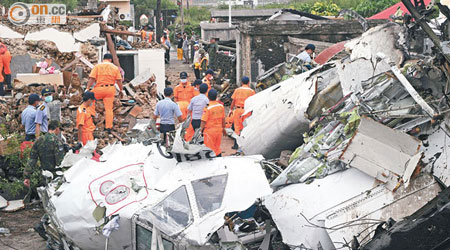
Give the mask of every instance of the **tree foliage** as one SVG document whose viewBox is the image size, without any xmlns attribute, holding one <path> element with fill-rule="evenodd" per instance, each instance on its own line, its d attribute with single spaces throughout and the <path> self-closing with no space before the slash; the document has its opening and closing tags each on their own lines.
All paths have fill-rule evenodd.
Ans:
<svg viewBox="0 0 450 250">
<path fill-rule="evenodd" d="M 157 0 L 131 0 L 131 4 L 134 4 L 135 15 L 135 19 L 137 24 L 139 23 L 139 17 L 143 14 L 147 15 L 149 18 L 152 11 L 153 9 L 153 13 L 156 14 L 156 12 Z M 161 9 L 176 9 L 179 7 L 169 0 L 161 0 Z"/>
<path fill-rule="evenodd" d="M 332 16 L 337 15 L 341 9 L 351 9 L 357 12 L 364 17 L 369 17 L 399 2 L 399 0 L 329 0 L 311 1 L 313 0 L 301 1 L 295 0 L 288 3 L 282 4 L 270 4 L 257 7 L 266 9 L 271 8 L 284 8 L 295 9 L 301 11 L 307 12 L 318 15 L 327 16 Z"/>
</svg>

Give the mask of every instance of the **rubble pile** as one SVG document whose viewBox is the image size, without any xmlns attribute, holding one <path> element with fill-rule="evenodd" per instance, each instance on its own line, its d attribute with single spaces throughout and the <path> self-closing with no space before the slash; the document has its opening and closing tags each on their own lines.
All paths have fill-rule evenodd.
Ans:
<svg viewBox="0 0 450 250">
<path fill-rule="evenodd" d="M 98 127 L 94 132 L 95 138 L 98 138 L 98 149 L 104 148 L 107 145 L 119 141 L 124 141 L 126 137 L 126 133 L 136 124 L 136 119 L 141 119 L 150 118 L 158 100 L 154 75 L 153 77 L 144 82 L 133 87 L 131 84 L 127 84 L 127 89 L 133 91 L 133 96 L 129 95 L 125 95 L 122 99 L 116 99 L 114 103 L 114 113 L 115 117 L 113 127 L 114 134 L 109 134 L 104 131 L 104 106 L 102 100 L 96 101 L 96 111 L 98 115 L 94 120 Z M 1 122 L 5 124 L 10 133 L 22 133 L 20 118 L 21 112 L 28 106 L 28 96 L 32 93 L 40 94 L 42 89 L 47 86 L 37 84 L 26 86 L 22 82 L 15 80 L 13 84 L 15 94 L 13 98 L 0 98 L 1 115 L 0 118 Z M 61 108 L 61 113 L 60 120 L 63 127 L 63 133 L 66 137 L 68 144 L 73 145 L 77 140 L 76 127 L 76 111 L 78 107 L 82 102 L 82 94 L 84 91 L 79 80 L 73 80 L 66 93 L 66 88 L 58 89 L 53 102 Z"/>
</svg>

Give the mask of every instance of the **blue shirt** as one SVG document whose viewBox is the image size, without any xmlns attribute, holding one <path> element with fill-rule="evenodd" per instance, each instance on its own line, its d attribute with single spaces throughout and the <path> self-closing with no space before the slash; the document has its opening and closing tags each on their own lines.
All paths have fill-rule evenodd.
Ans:
<svg viewBox="0 0 450 250">
<path fill-rule="evenodd" d="M 36 124 L 40 124 L 40 131 L 43 132 L 47 133 L 48 131 L 48 119 L 49 121 L 48 113 L 49 107 L 48 109 L 48 104 L 44 102 L 44 103 L 37 108 L 36 116 L 35 121 Z"/>
<path fill-rule="evenodd" d="M 29 106 L 25 109 L 23 111 L 21 115 L 22 125 L 24 125 L 26 134 L 33 135 L 35 134 L 35 131 L 36 127 L 35 122 L 36 112 L 37 112 L 35 107 L 31 105 L 27 105 Z"/>
<path fill-rule="evenodd" d="M 182 113 L 178 105 L 169 98 L 166 97 L 166 98 L 158 102 L 155 109 L 154 114 L 154 115 L 159 116 L 160 116 L 160 123 L 163 124 L 175 124 L 175 117 L 178 117 L 182 115 Z"/>
<path fill-rule="evenodd" d="M 310 55 L 305 51 L 301 52 L 301 53 L 297 55 L 297 59 L 298 58 L 302 61 L 308 63 L 310 63 L 312 60 Z"/>
<path fill-rule="evenodd" d="M 192 119 L 196 120 L 200 120 L 203 114 L 204 108 L 208 105 L 209 101 L 205 94 L 199 94 L 191 99 L 191 101 L 188 107 L 188 110 L 192 111 Z"/>
</svg>

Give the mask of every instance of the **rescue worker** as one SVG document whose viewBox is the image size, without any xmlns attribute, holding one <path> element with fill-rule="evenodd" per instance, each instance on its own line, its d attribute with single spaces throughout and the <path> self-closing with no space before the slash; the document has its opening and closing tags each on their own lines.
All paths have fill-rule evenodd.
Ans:
<svg viewBox="0 0 450 250">
<path fill-rule="evenodd" d="M 177 104 L 179 107 L 182 114 L 181 119 L 184 120 L 186 119 L 188 114 L 188 110 L 189 102 L 185 101 L 181 101 L 177 102 Z"/>
<path fill-rule="evenodd" d="M 38 138 L 32 147 L 29 160 L 24 170 L 24 178 L 25 176 L 24 185 L 30 188 L 30 178 L 32 174 L 36 169 L 38 165 L 37 162 L 40 161 L 40 170 L 46 170 L 55 173 L 56 166 L 60 165 L 64 157 L 65 153 L 65 149 L 64 144 L 59 137 L 60 133 L 60 123 L 55 120 L 50 121 L 48 126 L 49 132 L 46 134 Z"/>
<path fill-rule="evenodd" d="M 201 119 L 201 129 L 203 133 L 204 139 L 204 143 L 208 148 L 212 149 L 217 157 L 221 157 L 221 145 L 222 135 L 226 134 L 225 127 L 225 110 L 223 105 L 216 101 L 217 97 L 217 90 L 212 89 L 208 92 L 209 104 L 205 109 Z"/>
<path fill-rule="evenodd" d="M 113 115 L 113 105 L 116 92 L 115 84 L 117 84 L 119 88 L 119 99 L 122 95 L 123 88 L 122 81 L 122 76 L 118 67 L 112 63 L 113 58 L 111 54 L 105 54 L 104 58 L 102 63 L 96 65 L 92 70 L 89 76 L 89 80 L 87 85 L 87 89 L 89 92 L 90 87 L 96 82 L 95 86 L 92 91 L 95 95 L 95 99 L 99 100 L 102 99 L 104 104 L 105 110 L 105 129 L 110 133 L 113 126 L 114 113 Z M 95 113 L 95 106 L 94 104 L 92 113 L 96 114 Z"/>
<path fill-rule="evenodd" d="M 214 68 L 216 64 L 217 56 L 218 46 L 215 38 L 211 38 L 210 40 L 210 44 L 208 46 L 208 52 L 207 50 L 209 57 L 209 61 L 210 67 Z"/>
<path fill-rule="evenodd" d="M 35 139 L 36 125 L 35 121 L 36 115 L 36 108 L 39 104 L 40 99 L 38 95 L 36 94 L 31 94 L 28 99 L 29 104 L 26 109 L 25 108 L 21 114 L 21 120 L 22 124 L 25 128 L 25 134 L 26 132 L 25 141 L 32 141 Z"/>
<path fill-rule="evenodd" d="M 93 121 L 93 117 L 96 115 L 93 113 L 94 101 L 96 100 L 94 92 L 85 92 L 83 95 L 83 103 L 79 107 L 77 111 L 76 122 L 76 126 L 78 130 L 78 142 L 82 142 L 83 145 L 86 145 L 87 142 L 94 140 L 93 133 L 96 127 Z"/>
<path fill-rule="evenodd" d="M 50 116 L 48 104 L 49 103 L 53 101 L 53 95 L 52 97 L 53 90 L 49 87 L 45 87 L 41 92 L 43 103 L 37 109 L 35 121 L 36 125 L 36 132 L 35 134 L 37 139 L 39 137 L 41 132 L 45 134 L 46 133 L 48 132 L 48 122 L 50 118 Z"/>
<path fill-rule="evenodd" d="M 200 94 L 199 88 L 202 83 L 203 82 L 199 79 L 197 79 L 193 82 L 192 86 L 194 87 L 194 91 L 195 95 L 196 96 Z"/>
<path fill-rule="evenodd" d="M 166 133 L 175 130 L 175 117 L 177 117 L 178 121 L 181 122 L 183 121 L 182 117 L 182 113 L 179 107 L 176 103 L 172 101 L 173 93 L 173 89 L 169 87 L 164 89 L 164 93 L 165 99 L 158 101 L 153 115 L 153 119 L 155 122 L 159 116 L 160 118 L 160 131 L 164 136 L 164 141 L 166 137 Z"/>
<path fill-rule="evenodd" d="M 4 80 L 5 83 L 9 89 L 12 89 L 11 80 L 11 72 L 10 65 L 12 57 L 9 51 L 6 47 L 6 50 L 2 57 L 3 66 Z"/>
<path fill-rule="evenodd" d="M 180 75 L 180 82 L 174 89 L 174 101 L 177 102 L 183 101 L 189 103 L 191 100 L 195 95 L 195 90 L 193 86 L 188 82 L 187 78 L 188 76 L 186 72 L 181 72 Z"/>
<path fill-rule="evenodd" d="M 202 80 L 203 83 L 207 84 L 208 88 L 208 92 L 211 88 L 211 81 L 213 80 L 214 72 L 212 69 L 208 69 L 205 73 L 206 74 L 204 78 Z"/>
<path fill-rule="evenodd" d="M 181 34 L 179 32 L 177 35 L 177 59 L 180 61 L 184 60 L 183 59 L 183 39 Z"/>
<path fill-rule="evenodd" d="M 5 78 L 3 76 L 3 67 L 4 69 L 3 60 L 3 56 L 6 51 L 6 46 L 4 44 L 0 43 L 0 96 L 4 96 L 5 95 L 4 86 L 5 82 Z"/>
<path fill-rule="evenodd" d="M 209 57 L 207 53 L 206 53 L 204 49 L 200 49 L 199 51 L 200 55 L 200 62 L 199 66 L 200 76 L 201 76 L 205 75 L 209 65 Z"/>
<path fill-rule="evenodd" d="M 315 45 L 311 44 L 308 44 L 305 48 L 305 50 L 297 55 L 296 57 L 304 63 L 311 63 L 312 61 L 312 57 L 310 56 L 314 53 L 315 49 Z"/>
<path fill-rule="evenodd" d="M 206 84 L 202 83 L 199 88 L 199 90 L 200 94 L 194 97 L 189 104 L 188 109 L 188 114 L 191 114 L 192 119 L 191 124 L 188 128 L 185 135 L 185 141 L 190 141 L 194 135 L 197 128 L 200 128 L 202 115 L 205 108 L 208 105 L 209 101 L 208 97 L 206 97 L 206 94 L 208 90 L 208 86 Z"/>
<path fill-rule="evenodd" d="M 240 133 L 243 128 L 243 121 L 244 121 L 246 117 L 243 117 L 245 100 L 249 97 L 254 95 L 255 91 L 249 87 L 249 79 L 246 75 L 241 79 L 242 86 L 236 89 L 233 94 L 231 98 L 232 98 L 232 102 L 230 106 L 230 111 L 233 111 L 234 118 L 233 120 L 234 130 L 237 135 L 240 135 Z M 238 149 L 238 146 L 236 140 L 232 148 L 233 149 Z"/>
<path fill-rule="evenodd" d="M 192 68 L 193 66 L 194 72 L 196 79 L 201 79 L 200 74 L 200 61 L 201 59 L 199 51 L 199 46 L 198 44 L 194 44 L 193 46 L 193 50 L 194 50 L 192 59 L 193 63 Z"/>
<path fill-rule="evenodd" d="M 142 30 L 140 32 L 142 41 L 147 41 L 145 42 L 151 43 L 153 39 L 154 32 L 153 31 L 151 27 L 149 31 L 149 26 L 145 25 L 147 26 L 144 26 Z"/>
</svg>

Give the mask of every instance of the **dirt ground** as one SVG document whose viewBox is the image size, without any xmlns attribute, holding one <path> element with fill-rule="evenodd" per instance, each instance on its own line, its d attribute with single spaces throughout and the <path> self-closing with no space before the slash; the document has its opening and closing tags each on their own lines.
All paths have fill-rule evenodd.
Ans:
<svg viewBox="0 0 450 250">
<path fill-rule="evenodd" d="M 188 82 L 192 82 L 196 79 L 192 67 L 188 64 L 183 64 L 183 61 L 178 61 L 176 57 L 176 52 L 172 51 L 170 57 L 170 64 L 166 64 L 166 73 L 168 80 L 172 83 L 170 87 L 174 88 L 179 82 L 179 74 L 184 71 L 188 74 Z M 234 143 L 234 142 L 231 138 L 224 136 L 222 140 L 221 148 L 223 153 L 221 154 L 224 156 L 232 155 L 236 153 L 236 150 L 231 149 Z M 226 110 L 228 110 L 227 108 L 226 106 Z"/>
<path fill-rule="evenodd" d="M 0 227 L 5 227 L 9 229 L 11 233 L 8 235 L 0 234 L 0 250 L 35 250 L 46 249 L 46 242 L 33 230 L 33 226 L 40 221 L 40 219 L 44 213 L 43 208 L 39 205 L 33 205 L 31 206 L 27 206 L 26 209 L 12 213 L 6 213 L 0 212 Z M 188 72 L 189 80 L 193 81 L 195 78 L 193 71 L 189 64 L 184 64 L 176 59 L 176 53 L 172 51 L 170 64 L 166 64 L 166 75 L 168 76 L 168 80 L 172 83 L 171 87 L 175 87 L 179 80 L 179 74 L 183 71 Z M 237 152 L 231 149 L 234 142 L 231 138 L 223 137 L 222 144 L 223 156 L 235 154 Z"/>
<path fill-rule="evenodd" d="M 35 250 L 46 249 L 46 242 L 34 231 L 33 226 L 39 222 L 44 213 L 42 208 L 39 203 L 38 205 L 31 205 L 20 211 L 9 213 L 0 212 L 0 227 L 7 227 L 10 231 L 9 235 L 0 234 L 0 249 L 5 250 Z"/>
</svg>

